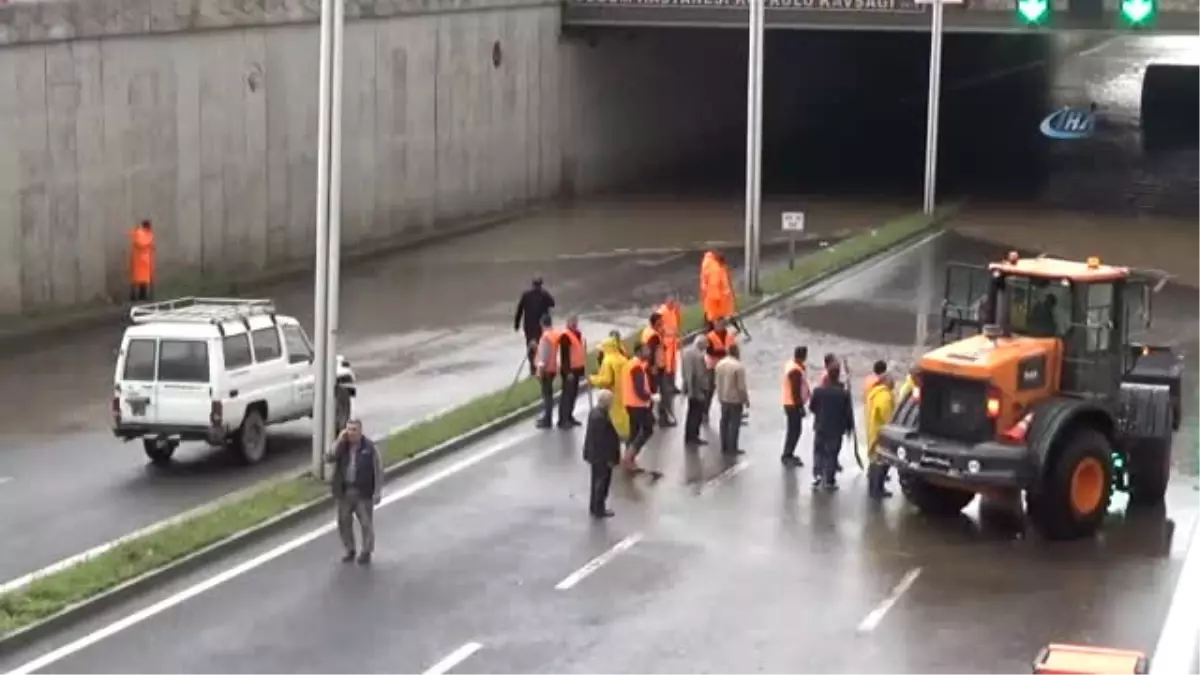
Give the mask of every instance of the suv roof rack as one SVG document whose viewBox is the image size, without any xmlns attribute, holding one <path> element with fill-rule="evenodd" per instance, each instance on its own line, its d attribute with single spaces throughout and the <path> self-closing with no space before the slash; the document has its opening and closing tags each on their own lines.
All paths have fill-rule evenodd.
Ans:
<svg viewBox="0 0 1200 675">
<path fill-rule="evenodd" d="M 189 297 L 144 304 L 130 308 L 130 319 L 136 324 L 157 322 L 221 324 L 228 321 L 240 321 L 244 323 L 252 316 L 264 315 L 273 317 L 276 312 L 273 302 L 268 299 L 255 299 L 204 297 Z"/>
</svg>

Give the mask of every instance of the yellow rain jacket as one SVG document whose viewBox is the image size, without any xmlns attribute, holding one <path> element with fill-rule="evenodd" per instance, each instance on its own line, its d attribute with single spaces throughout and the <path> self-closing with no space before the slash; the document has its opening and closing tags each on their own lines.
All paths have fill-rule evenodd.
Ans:
<svg viewBox="0 0 1200 675">
<path fill-rule="evenodd" d="M 915 382 L 911 374 L 906 376 L 896 400 L 903 401 L 906 396 L 911 393 L 915 386 Z"/>
<path fill-rule="evenodd" d="M 867 392 L 865 404 L 867 425 L 866 438 L 869 458 L 874 461 L 876 457 L 876 446 L 882 427 L 890 421 L 894 412 L 895 402 L 891 387 L 887 383 L 878 382 Z"/>
<path fill-rule="evenodd" d="M 621 384 L 621 377 L 628 364 L 629 360 L 624 354 L 619 341 L 611 337 L 606 337 L 599 345 L 603 358 L 597 373 L 589 377 L 590 384 L 594 387 L 610 390 L 614 396 L 610 410 L 610 418 L 619 436 L 624 440 L 628 439 L 630 434 L 630 421 L 623 401 Z"/>
</svg>

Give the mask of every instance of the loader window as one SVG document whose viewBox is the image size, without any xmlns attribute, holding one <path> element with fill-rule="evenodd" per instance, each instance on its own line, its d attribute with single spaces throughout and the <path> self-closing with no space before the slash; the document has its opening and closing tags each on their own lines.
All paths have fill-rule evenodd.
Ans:
<svg viewBox="0 0 1200 675">
<path fill-rule="evenodd" d="M 1004 279 L 1002 298 L 1005 307 L 1001 314 L 1007 318 L 1008 327 L 1013 333 L 1039 337 L 1065 337 L 1071 314 L 1071 297 L 1069 281 L 1016 276 L 1009 276 Z"/>
<path fill-rule="evenodd" d="M 1087 286 L 1085 324 L 1086 334 L 1086 351 L 1090 353 L 1108 351 L 1111 342 L 1113 327 L 1114 291 L 1112 283 L 1097 283 Z"/>
</svg>

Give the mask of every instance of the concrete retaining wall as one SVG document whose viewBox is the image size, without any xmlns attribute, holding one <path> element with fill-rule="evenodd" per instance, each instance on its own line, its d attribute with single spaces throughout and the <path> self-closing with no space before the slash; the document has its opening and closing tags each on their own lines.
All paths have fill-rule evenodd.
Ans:
<svg viewBox="0 0 1200 675">
<path fill-rule="evenodd" d="M 318 35 L 313 4 L 291 6 L 260 0 L 268 14 L 198 2 L 188 16 L 181 0 L 175 14 L 148 14 L 158 4 L 127 0 L 84 0 L 71 4 L 45 2 L 34 16 L 29 6 L 4 8 L 7 31 L 0 31 L 0 97 L 0 202 L 0 316 L 117 297 L 125 292 L 128 229 L 141 218 L 153 219 L 158 235 L 160 292 L 191 290 L 198 282 L 253 277 L 313 257 L 315 224 Z M 699 144 L 719 115 L 678 94 L 704 75 L 703 63 L 685 64 L 686 78 L 675 68 L 638 68 L 638 59 L 663 59 L 670 45 L 563 38 L 557 4 L 494 5 L 498 0 L 452 0 L 454 12 L 432 13 L 434 2 L 389 4 L 350 2 L 349 16 L 392 16 L 348 21 L 345 36 L 343 243 L 356 248 L 423 235 L 553 198 L 564 191 L 586 193 L 627 184 Z M 148 15 L 145 23 L 111 9 L 136 5 Z M 498 44 L 501 65 L 492 62 Z"/>
</svg>

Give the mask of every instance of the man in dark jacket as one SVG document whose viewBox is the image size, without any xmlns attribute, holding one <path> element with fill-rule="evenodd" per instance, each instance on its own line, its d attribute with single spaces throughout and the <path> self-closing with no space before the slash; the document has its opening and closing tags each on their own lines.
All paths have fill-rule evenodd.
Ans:
<svg viewBox="0 0 1200 675">
<path fill-rule="evenodd" d="M 325 456 L 326 461 L 335 465 L 330 485 L 337 505 L 337 527 L 346 552 L 342 562 L 355 561 L 355 540 L 352 521 L 357 518 L 361 531 L 362 544 L 358 562 L 363 565 L 370 563 L 374 545 L 373 510 L 380 502 L 383 477 L 383 470 L 381 457 L 372 441 L 363 436 L 361 421 L 350 420 Z"/>
<path fill-rule="evenodd" d="M 612 517 L 613 512 L 607 508 L 606 503 L 611 483 L 613 469 L 620 460 L 621 439 L 611 421 L 610 412 L 613 396 L 611 391 L 601 389 L 597 392 L 595 405 L 588 417 L 585 433 L 583 452 L 584 461 L 591 466 L 589 513 L 597 519 Z"/>
<path fill-rule="evenodd" d="M 822 487 L 830 491 L 837 490 L 836 476 L 840 451 L 843 437 L 854 433 L 853 404 L 849 393 L 840 379 L 840 366 L 835 359 L 827 365 L 825 377 L 821 384 L 812 392 L 809 407 L 814 417 L 814 473 L 813 488 L 817 489 Z"/>
<path fill-rule="evenodd" d="M 534 353 L 536 349 L 537 342 L 540 337 L 543 317 L 549 317 L 551 309 L 555 308 L 555 301 L 552 295 L 543 288 L 543 281 L 541 277 L 535 277 L 532 282 L 532 286 L 521 295 L 517 305 L 514 320 L 514 333 L 523 328 L 530 372 L 534 374 Z"/>
</svg>

